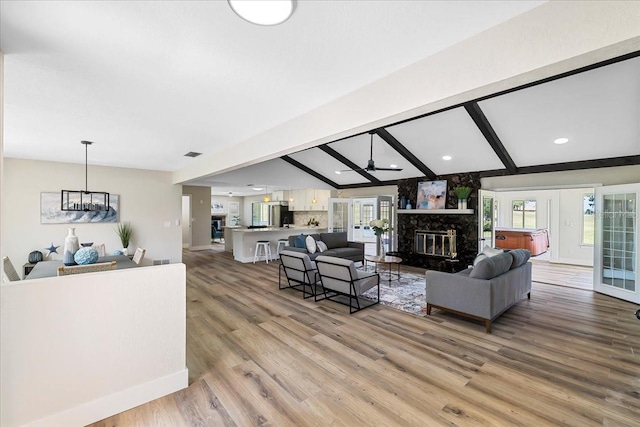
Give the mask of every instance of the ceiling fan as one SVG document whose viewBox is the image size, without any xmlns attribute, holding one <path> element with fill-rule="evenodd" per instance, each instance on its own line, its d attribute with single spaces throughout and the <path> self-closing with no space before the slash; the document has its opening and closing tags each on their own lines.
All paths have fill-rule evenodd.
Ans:
<svg viewBox="0 0 640 427">
<path fill-rule="evenodd" d="M 387 168 L 383 167 L 376 167 L 373 158 L 373 140 L 374 132 L 370 132 L 371 137 L 370 148 L 370 159 L 369 159 L 366 167 L 362 168 L 342 170 L 337 172 L 363 171 L 369 172 L 384 171 L 402 171 L 402 168 L 392 167 Z"/>
</svg>

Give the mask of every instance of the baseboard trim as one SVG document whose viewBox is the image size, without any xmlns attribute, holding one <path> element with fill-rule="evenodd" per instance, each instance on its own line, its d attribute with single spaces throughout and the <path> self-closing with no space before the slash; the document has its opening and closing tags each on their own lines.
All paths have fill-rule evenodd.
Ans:
<svg viewBox="0 0 640 427">
<path fill-rule="evenodd" d="M 23 425 L 30 427 L 73 426 L 80 426 L 90 424 L 164 396 L 188 387 L 188 368 L 178 372 L 89 402 L 81 405 Z"/>
<path fill-rule="evenodd" d="M 566 264 L 582 266 L 589 267 L 593 267 L 593 263 L 590 263 L 587 261 L 582 260 L 578 259 L 562 258 L 558 258 L 557 260 L 550 261 L 550 263 L 559 264 Z"/>
</svg>

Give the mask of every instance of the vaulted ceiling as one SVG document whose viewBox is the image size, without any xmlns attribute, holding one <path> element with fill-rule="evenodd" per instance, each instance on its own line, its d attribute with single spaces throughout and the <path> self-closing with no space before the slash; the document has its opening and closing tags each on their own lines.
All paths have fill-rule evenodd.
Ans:
<svg viewBox="0 0 640 427">
<path fill-rule="evenodd" d="M 227 174 L 221 174 L 200 181 L 213 186 L 214 195 L 219 185 L 241 184 L 250 180 L 262 182 L 269 177 L 273 189 L 298 188 L 300 180 L 293 182 L 286 177 L 307 175 L 306 185 L 318 184 L 335 189 L 394 184 L 400 179 L 477 171 L 483 176 L 491 176 L 581 169 L 632 164 L 640 164 L 640 51 L 550 78 L 384 127 L 305 150 Z M 387 168 L 397 166 L 402 171 L 347 171 L 366 168 L 372 142 L 375 166 Z M 554 144 L 557 138 L 568 138 L 567 144 Z M 286 182 L 276 183 L 281 174 Z"/>
</svg>

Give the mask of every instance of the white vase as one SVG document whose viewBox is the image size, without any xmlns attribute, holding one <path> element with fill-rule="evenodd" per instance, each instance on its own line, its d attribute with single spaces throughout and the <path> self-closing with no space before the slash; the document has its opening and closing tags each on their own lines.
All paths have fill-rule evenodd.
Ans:
<svg viewBox="0 0 640 427">
<path fill-rule="evenodd" d="M 74 254 L 78 251 L 79 247 L 79 240 L 75 233 L 75 228 L 68 228 L 68 234 L 65 238 L 64 242 L 63 263 L 68 266 L 76 264 L 74 260 Z"/>
<path fill-rule="evenodd" d="M 462 205 L 461 209 L 467 209 L 467 199 L 463 199 L 462 201 Z"/>
<path fill-rule="evenodd" d="M 458 209 L 464 209 L 463 206 L 463 199 L 458 199 Z"/>
<path fill-rule="evenodd" d="M 128 248 L 123 248 L 122 251 L 123 255 L 128 256 Z"/>
</svg>

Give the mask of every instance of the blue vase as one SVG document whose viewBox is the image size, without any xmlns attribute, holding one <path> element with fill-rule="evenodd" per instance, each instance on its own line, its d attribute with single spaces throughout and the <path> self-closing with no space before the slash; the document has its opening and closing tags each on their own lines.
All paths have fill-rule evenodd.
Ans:
<svg viewBox="0 0 640 427">
<path fill-rule="evenodd" d="M 406 200 L 404 196 L 402 196 L 400 203 L 400 209 L 406 209 Z"/>
<path fill-rule="evenodd" d="M 406 209 L 410 210 L 411 208 L 412 210 L 412 206 L 410 201 L 409 200 L 406 204 Z"/>
</svg>

